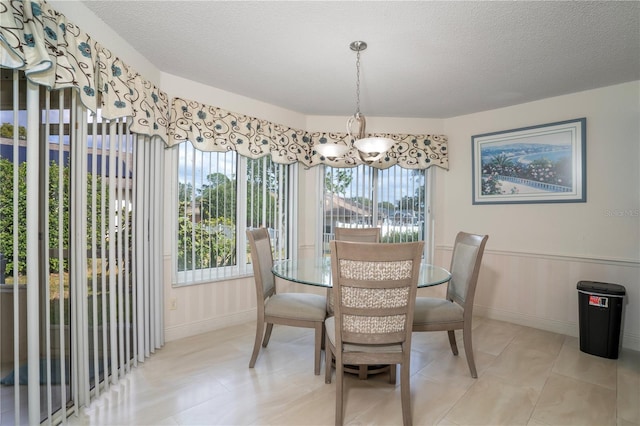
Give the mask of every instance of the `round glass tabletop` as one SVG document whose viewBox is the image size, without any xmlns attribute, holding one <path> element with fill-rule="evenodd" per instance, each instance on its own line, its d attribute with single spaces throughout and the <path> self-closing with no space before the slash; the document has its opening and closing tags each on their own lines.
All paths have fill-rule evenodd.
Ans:
<svg viewBox="0 0 640 426">
<path fill-rule="evenodd" d="M 332 287 L 331 278 L 331 260 L 329 256 L 325 256 L 317 258 L 308 258 L 304 259 L 276 261 L 273 266 L 272 271 L 277 277 L 290 281 L 302 284 L 323 287 Z M 418 287 L 421 288 L 445 283 L 451 279 L 451 274 L 444 268 L 424 262 L 421 265 L 420 275 L 418 281 Z"/>
</svg>

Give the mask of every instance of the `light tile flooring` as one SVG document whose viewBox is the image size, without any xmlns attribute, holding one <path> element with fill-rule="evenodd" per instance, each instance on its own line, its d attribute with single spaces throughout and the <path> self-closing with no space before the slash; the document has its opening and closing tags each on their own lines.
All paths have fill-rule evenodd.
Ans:
<svg viewBox="0 0 640 426">
<path fill-rule="evenodd" d="M 479 378 L 471 379 L 461 343 L 459 357 L 452 356 L 445 332 L 414 333 L 411 369 L 411 386 L 413 423 L 419 425 L 640 425 L 640 353 L 623 349 L 617 361 L 581 353 L 578 339 L 490 319 L 478 318 L 474 320 L 474 345 Z M 253 324 L 244 324 L 168 343 L 128 377 L 69 420 L 71 425 L 328 425 L 334 424 L 335 396 L 335 374 L 332 384 L 324 384 L 324 364 L 320 377 L 313 374 L 313 331 L 309 329 L 275 326 L 268 348 L 261 351 L 254 369 L 247 368 L 255 334 Z M 346 382 L 345 425 L 393 425 L 402 423 L 399 385 L 389 385 L 387 374 L 362 381 L 349 375 Z"/>
</svg>

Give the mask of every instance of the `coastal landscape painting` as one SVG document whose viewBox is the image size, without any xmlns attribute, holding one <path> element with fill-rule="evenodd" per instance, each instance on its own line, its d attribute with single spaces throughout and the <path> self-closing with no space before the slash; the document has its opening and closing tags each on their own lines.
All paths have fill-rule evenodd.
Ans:
<svg viewBox="0 0 640 426">
<path fill-rule="evenodd" d="M 586 118 L 570 120 L 472 136 L 472 150 L 473 204 L 542 203 L 565 202 L 586 202 Z"/>
</svg>

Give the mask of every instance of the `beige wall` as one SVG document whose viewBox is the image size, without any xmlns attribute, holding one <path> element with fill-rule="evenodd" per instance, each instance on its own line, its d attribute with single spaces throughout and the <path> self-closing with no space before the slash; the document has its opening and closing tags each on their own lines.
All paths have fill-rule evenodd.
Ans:
<svg viewBox="0 0 640 426">
<path fill-rule="evenodd" d="M 640 206 L 640 115 L 639 110 L 640 82 L 633 82 L 445 120 L 445 134 L 449 136 L 450 171 L 437 174 L 436 233 L 437 256 L 447 261 L 450 256 L 451 243 L 459 230 L 490 234 L 476 301 L 476 313 L 572 335 L 577 335 L 577 282 L 581 280 L 610 282 L 625 285 L 628 295 L 624 324 L 623 345 L 640 351 L 640 218 L 637 213 Z M 576 118 L 587 117 L 587 203 L 507 205 L 471 205 L 471 135 Z M 630 212 L 617 217 L 614 212 Z"/>
<path fill-rule="evenodd" d="M 448 267 L 452 241 L 459 230 L 490 234 L 475 308 L 478 314 L 566 334 L 578 336 L 576 282 L 583 280 L 619 283 L 627 288 L 629 302 L 625 311 L 623 345 L 640 350 L 640 310 L 633 308 L 640 305 L 640 219 L 637 215 L 613 216 L 606 212 L 637 212 L 640 207 L 640 144 L 638 104 L 640 85 L 634 82 L 471 115 L 442 120 L 373 118 L 367 120 L 372 131 L 443 133 L 449 137 L 450 171 L 435 169 L 436 263 Z M 569 119 L 587 117 L 587 203 L 508 205 L 471 205 L 471 135 Z M 177 311 L 169 311 L 167 318 L 167 340 L 203 330 L 203 324 L 214 328 L 253 319 L 253 290 L 250 279 L 175 290 L 166 282 L 167 295 L 179 299 Z M 320 208 L 317 169 L 300 170 L 300 191 L 306 201 L 300 204 L 299 251 L 300 256 L 313 256 Z M 342 130 L 346 117 L 307 117 L 305 127 L 310 130 Z M 210 303 L 215 304 L 215 309 L 204 309 Z M 242 305 L 244 310 L 240 311 L 233 307 Z M 166 247 L 166 253 L 170 258 L 170 247 Z"/>
<path fill-rule="evenodd" d="M 448 244 L 459 229 L 466 229 L 491 232 L 490 246 L 497 250 L 520 251 L 560 255 L 591 257 L 638 261 L 640 254 L 638 237 L 640 221 L 639 216 L 607 217 L 607 210 L 636 210 L 640 207 L 639 196 L 639 85 L 635 82 L 530 103 L 445 120 L 445 133 L 449 136 L 450 172 L 439 173 L 437 214 L 443 227 L 436 244 Z M 576 118 L 587 118 L 587 203 L 504 205 L 471 205 L 471 135 Z M 456 195 L 439 197 L 443 194 Z"/>
<path fill-rule="evenodd" d="M 592 280 L 624 284 L 629 295 L 624 324 L 623 346 L 640 350 L 640 219 L 635 215 L 610 216 L 607 211 L 637 211 L 640 207 L 640 144 L 639 81 L 496 110 L 447 119 L 390 119 L 367 117 L 368 130 L 375 131 L 430 133 L 443 133 L 449 136 L 450 171 L 435 170 L 436 263 L 447 266 L 455 233 L 460 230 L 490 234 L 479 285 L 476 313 L 577 336 L 577 280 Z M 472 206 L 471 201 L 471 135 L 557 121 L 587 117 L 587 203 Z M 140 56 L 80 3 L 51 0 L 51 4 L 135 68 L 169 94 L 199 101 L 237 112 L 309 130 L 343 130 L 347 117 L 308 117 L 244 97 L 194 83 L 159 71 Z M 176 300 L 176 310 L 170 310 L 166 303 L 166 339 L 170 340 L 235 323 L 253 321 L 255 304 L 252 282 L 249 278 L 182 288 L 173 288 L 172 229 L 167 225 L 164 250 L 166 301 Z M 301 203 L 299 251 L 303 254 L 313 253 L 318 208 L 307 202 Z M 314 199 L 318 186 L 316 170 L 300 170 L 300 190 L 306 200 Z M 176 178 L 172 151 L 167 151 L 166 182 L 169 188 Z M 167 209 L 171 209 L 171 193 L 166 193 Z"/>
</svg>

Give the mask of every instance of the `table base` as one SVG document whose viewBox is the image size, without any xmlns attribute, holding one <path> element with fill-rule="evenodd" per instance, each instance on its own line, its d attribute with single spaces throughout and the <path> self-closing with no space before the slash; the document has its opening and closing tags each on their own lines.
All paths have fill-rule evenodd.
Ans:
<svg viewBox="0 0 640 426">
<path fill-rule="evenodd" d="M 344 365 L 343 371 L 347 373 L 356 375 L 362 380 L 366 380 L 370 376 L 385 373 L 390 373 L 390 383 L 395 385 L 396 381 L 396 369 L 391 369 L 391 365 Z"/>
</svg>

